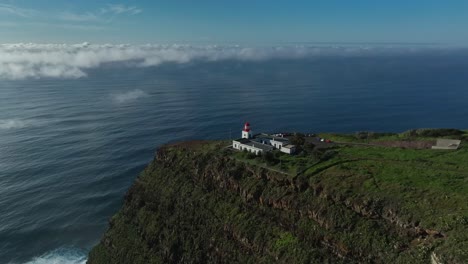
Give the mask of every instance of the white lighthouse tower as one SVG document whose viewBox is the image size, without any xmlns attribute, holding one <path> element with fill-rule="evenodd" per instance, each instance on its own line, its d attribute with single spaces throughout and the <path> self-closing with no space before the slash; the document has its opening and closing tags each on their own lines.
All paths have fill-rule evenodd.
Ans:
<svg viewBox="0 0 468 264">
<path fill-rule="evenodd" d="M 250 125 L 247 121 L 244 125 L 244 128 L 242 132 L 242 138 L 244 138 L 249 139 L 253 137 L 252 134 L 252 132 L 250 128 Z"/>
</svg>

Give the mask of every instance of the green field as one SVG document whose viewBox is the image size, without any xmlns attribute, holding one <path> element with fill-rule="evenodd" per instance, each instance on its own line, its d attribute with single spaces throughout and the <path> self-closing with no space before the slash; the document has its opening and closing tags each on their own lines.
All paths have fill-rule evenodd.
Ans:
<svg viewBox="0 0 468 264">
<path fill-rule="evenodd" d="M 461 148 L 457 150 L 407 149 L 392 147 L 338 144 L 327 150 L 322 150 L 322 155 L 329 154 L 325 160 L 311 153 L 302 153 L 296 156 L 292 156 L 277 152 L 273 155 L 278 159 L 275 164 L 268 164 L 263 157 L 256 157 L 246 153 L 237 152 L 232 155 L 235 159 L 249 164 L 271 169 L 275 171 L 280 170 L 288 174 L 283 177 L 309 182 L 308 186 L 319 186 L 336 196 L 368 201 L 381 213 L 383 208 L 392 208 L 397 211 L 401 222 L 411 226 L 420 227 L 431 232 L 437 232 L 444 237 L 439 240 L 422 239 L 414 244 L 423 247 L 433 248 L 437 244 L 444 240 L 444 245 L 440 247 L 441 252 L 445 250 L 467 257 L 468 250 L 468 148 L 462 144 Z M 330 134 L 320 134 L 319 136 L 340 142 L 359 143 L 371 143 L 381 141 L 415 140 L 435 141 L 436 137 L 422 136 L 408 136 L 409 133 L 376 135 L 370 140 L 357 138 L 356 135 Z M 466 134 L 459 135 L 449 135 L 445 138 L 461 138 L 466 145 Z"/>
</svg>

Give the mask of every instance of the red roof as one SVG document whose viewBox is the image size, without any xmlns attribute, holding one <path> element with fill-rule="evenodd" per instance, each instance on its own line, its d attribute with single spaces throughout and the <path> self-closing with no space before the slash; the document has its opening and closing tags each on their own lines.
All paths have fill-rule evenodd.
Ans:
<svg viewBox="0 0 468 264">
<path fill-rule="evenodd" d="M 248 132 L 250 131 L 250 126 L 249 122 L 247 122 L 244 124 L 244 128 L 243 131 Z"/>
</svg>

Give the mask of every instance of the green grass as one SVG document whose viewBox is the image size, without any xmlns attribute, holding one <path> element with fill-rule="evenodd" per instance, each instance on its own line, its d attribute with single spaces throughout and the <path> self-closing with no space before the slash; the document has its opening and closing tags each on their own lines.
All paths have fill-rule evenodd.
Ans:
<svg viewBox="0 0 468 264">
<path fill-rule="evenodd" d="M 334 192 L 340 194 L 360 200 L 374 200 L 384 201 L 382 207 L 391 208 L 398 211 L 402 221 L 409 223 L 417 223 L 424 228 L 438 230 L 450 238 L 447 243 L 454 244 L 466 243 L 468 236 L 459 237 L 460 233 L 466 233 L 468 226 L 468 150 L 464 148 L 457 151 L 443 151 L 372 147 L 348 147 L 340 147 L 336 157 L 308 170 L 305 175 L 309 177 L 310 184 L 319 183 Z"/>
<path fill-rule="evenodd" d="M 260 156 L 254 156 L 253 154 L 237 151 L 232 152 L 232 157 L 238 160 L 248 164 L 265 168 L 275 171 L 284 173 L 289 175 L 293 177 L 297 175 L 297 174 L 314 165 L 320 160 L 310 155 L 302 156 L 295 156 L 283 153 L 277 150 L 273 151 L 275 158 L 275 164 L 270 164 L 266 161 L 264 157 Z"/>
<path fill-rule="evenodd" d="M 456 151 L 437 151 L 365 146 L 338 146 L 331 150 L 335 155 L 322 154 L 328 159 L 322 158 L 315 153 L 292 156 L 277 152 L 273 154 L 278 163 L 268 163 L 264 157 L 257 157 L 241 152 L 227 150 L 228 140 L 168 146 L 165 155 L 147 167 L 127 195 L 124 207 L 111 221 L 111 227 L 101 243 L 90 254 L 90 263 L 173 263 L 187 261 L 216 263 L 227 259 L 242 263 L 270 263 L 276 261 L 283 263 L 344 263 L 357 262 L 428 263 L 432 251 L 442 257 L 443 263 L 464 263 L 468 258 L 468 149 L 463 147 Z M 443 233 L 443 238 L 415 234 L 417 229 Z M 380 135 L 376 140 L 396 139 L 402 135 Z M 350 135 L 336 135 L 336 139 L 353 140 Z M 337 250 L 350 259 L 340 259 L 333 254 Z M 388 217 L 384 216 L 389 212 L 394 212 Z M 332 245 L 333 250 L 323 244 Z"/>
<path fill-rule="evenodd" d="M 424 228 L 437 230 L 442 232 L 449 238 L 447 243 L 455 245 L 466 243 L 467 237 L 460 238 L 459 233 L 465 233 L 468 228 L 468 162 L 468 151 L 465 147 L 457 151 L 414 150 L 408 149 L 360 147 L 345 147 L 340 150 L 340 155 L 335 160 L 357 159 L 327 169 L 316 176 L 320 182 L 341 191 L 348 190 L 347 195 L 372 200 L 385 200 L 387 207 L 392 207 L 399 211 L 402 220 L 411 223 L 417 223 Z M 334 163 L 332 159 L 329 163 Z"/>
<path fill-rule="evenodd" d="M 290 250 L 297 246 L 299 242 L 297 238 L 292 234 L 289 232 L 282 232 L 279 237 L 275 242 L 274 246 L 273 247 L 274 249 L 281 252 L 281 251 Z"/>
<path fill-rule="evenodd" d="M 334 149 L 338 154 L 328 160 L 320 162 L 312 155 L 299 156 L 281 155 L 282 165 L 269 166 L 260 158 L 246 158 L 244 153 L 234 153 L 235 158 L 251 164 L 273 169 L 282 169 L 295 176 L 300 169 L 307 168 L 303 176 L 307 178 L 311 187 L 318 183 L 335 195 L 347 196 L 357 200 L 384 201 L 381 207 L 392 208 L 398 211 L 402 221 L 411 224 L 417 223 L 424 228 L 437 230 L 445 234 L 453 234 L 467 231 L 468 211 L 468 149 L 463 147 L 456 151 L 437 151 L 429 149 L 406 149 L 386 147 L 356 146 L 340 146 Z M 395 140 L 402 136 L 397 134 L 381 136 L 378 140 Z M 337 135 L 333 140 L 352 141 L 351 136 L 343 135 Z M 416 138 L 422 140 L 426 138 Z"/>
<path fill-rule="evenodd" d="M 468 133 L 466 130 L 446 129 L 418 129 L 414 130 L 411 130 L 400 133 L 386 133 L 362 132 L 360 136 L 359 132 L 352 134 L 324 133 L 319 133 L 318 135 L 319 137 L 329 139 L 335 142 L 362 143 L 370 143 L 382 141 L 397 141 L 402 140 L 425 141 L 432 141 L 438 138 L 468 139 Z"/>
</svg>

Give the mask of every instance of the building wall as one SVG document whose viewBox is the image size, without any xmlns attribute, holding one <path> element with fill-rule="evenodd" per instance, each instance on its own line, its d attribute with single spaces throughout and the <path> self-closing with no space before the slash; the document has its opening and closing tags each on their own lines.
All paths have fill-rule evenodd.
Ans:
<svg viewBox="0 0 468 264">
<path fill-rule="evenodd" d="M 257 155 L 263 152 L 263 151 L 264 150 L 260 149 L 247 145 L 245 145 L 239 142 L 235 141 L 233 141 L 233 148 L 236 149 L 243 151 L 244 149 L 248 151 L 249 152 L 253 153 Z"/>
<path fill-rule="evenodd" d="M 266 139 L 257 140 L 263 144 L 270 145 L 284 153 L 290 154 L 294 154 L 296 149 L 294 148 L 284 148 L 283 146 L 287 145 L 287 142 L 284 142 Z M 248 145 L 246 145 L 234 140 L 231 146 L 235 149 L 243 151 L 245 149 L 250 152 L 253 153 L 257 154 L 257 155 L 264 152 L 264 150 Z"/>
<path fill-rule="evenodd" d="M 281 141 L 277 141 L 273 139 L 271 141 L 270 139 L 270 144 L 276 148 L 281 150 L 283 145 L 286 145 L 286 143 Z"/>
<path fill-rule="evenodd" d="M 281 148 L 280 151 L 284 153 L 291 154 L 295 153 L 295 148 Z"/>
<path fill-rule="evenodd" d="M 242 131 L 242 138 L 246 138 L 248 139 L 252 138 L 252 131 L 246 132 L 247 131 Z"/>
</svg>

